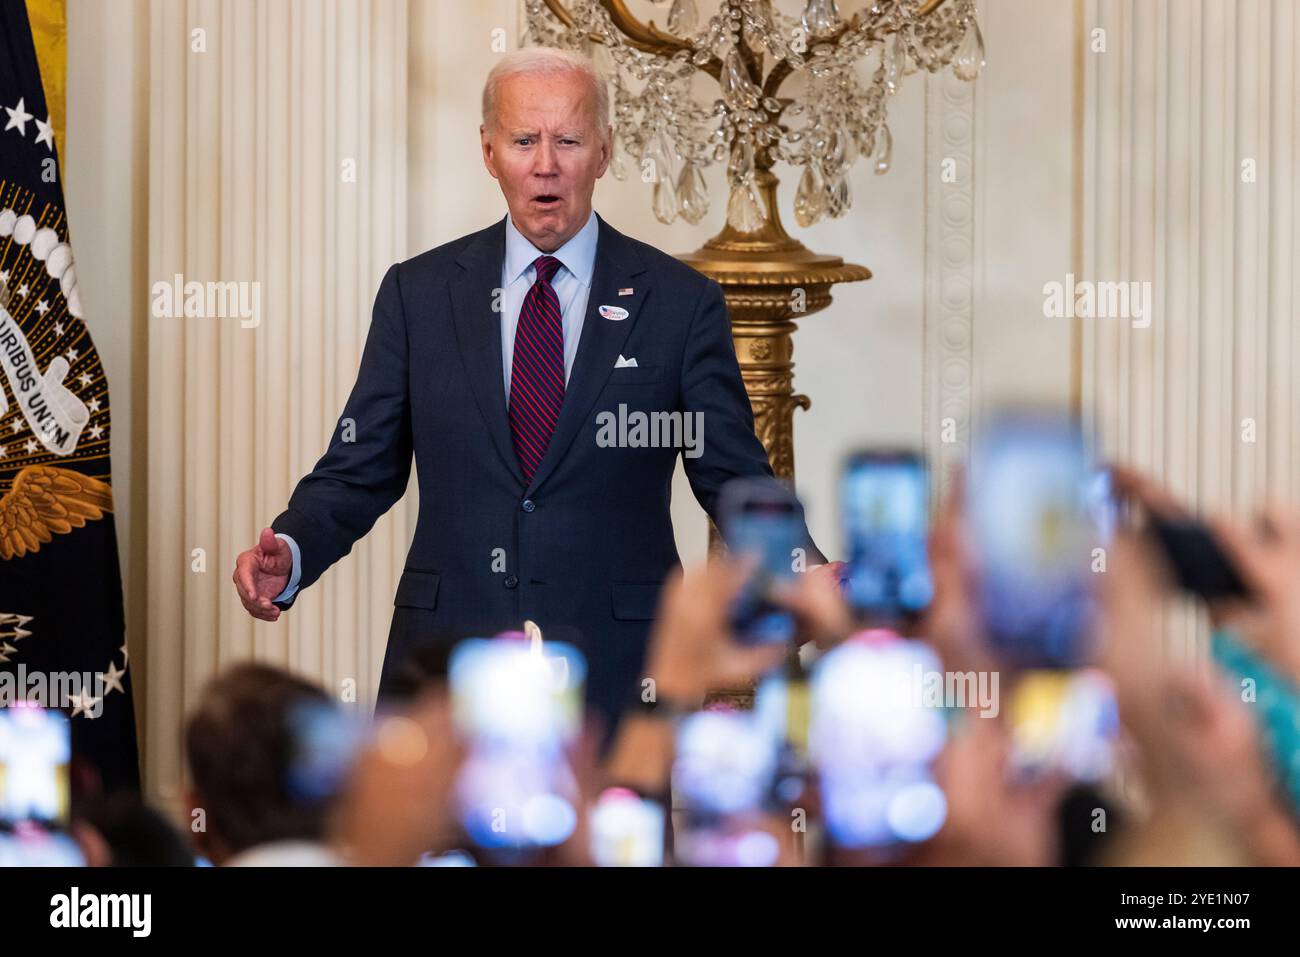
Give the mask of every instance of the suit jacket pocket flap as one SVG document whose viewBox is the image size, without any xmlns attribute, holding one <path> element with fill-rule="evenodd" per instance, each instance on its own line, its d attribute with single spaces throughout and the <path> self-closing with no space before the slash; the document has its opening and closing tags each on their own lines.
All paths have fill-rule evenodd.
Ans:
<svg viewBox="0 0 1300 957">
<path fill-rule="evenodd" d="M 394 606 L 411 607 L 431 610 L 436 608 L 440 579 L 440 574 L 432 572 L 405 570 L 401 576 L 394 601 Z"/>
<path fill-rule="evenodd" d="M 657 582 L 617 582 L 612 584 L 612 603 L 613 617 L 618 620 L 651 620 L 655 616 L 661 584 Z"/>
</svg>

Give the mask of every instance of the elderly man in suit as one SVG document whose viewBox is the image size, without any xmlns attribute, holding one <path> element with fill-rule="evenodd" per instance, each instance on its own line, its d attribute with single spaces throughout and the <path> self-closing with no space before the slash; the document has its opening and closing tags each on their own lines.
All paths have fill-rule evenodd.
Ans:
<svg viewBox="0 0 1300 957">
<path fill-rule="evenodd" d="M 612 726 L 639 686 L 647 633 L 663 580 L 679 563 L 670 516 L 671 483 L 678 454 L 700 505 L 714 516 L 720 488 L 732 477 L 772 475 L 741 379 L 720 286 L 677 260 L 610 227 L 591 208 L 595 182 L 607 169 L 612 145 L 607 87 L 586 59 L 566 51 L 533 48 L 507 55 L 492 70 L 483 93 L 482 157 L 505 196 L 508 217 L 390 268 L 380 285 L 356 384 L 326 452 L 255 547 L 238 556 L 234 580 L 245 608 L 255 617 L 273 622 L 404 493 L 414 455 L 420 490 L 420 516 L 397 592 L 379 692 L 382 700 L 405 654 L 429 639 L 495 634 L 534 619 L 548 637 L 574 641 L 586 655 L 588 700 Z"/>
</svg>

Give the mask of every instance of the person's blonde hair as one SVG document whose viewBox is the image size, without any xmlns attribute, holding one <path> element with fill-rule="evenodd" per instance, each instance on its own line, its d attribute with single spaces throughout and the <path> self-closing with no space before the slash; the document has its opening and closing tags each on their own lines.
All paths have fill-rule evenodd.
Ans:
<svg viewBox="0 0 1300 957">
<path fill-rule="evenodd" d="M 494 129 L 497 92 L 501 81 L 510 76 L 523 75 L 552 75 L 570 72 L 577 73 L 587 78 L 592 89 L 595 117 L 598 131 L 603 136 L 609 125 L 609 96 L 606 82 L 589 58 L 577 52 L 551 47 L 528 47 L 505 54 L 488 74 L 482 93 L 482 122 L 488 130 Z"/>
</svg>

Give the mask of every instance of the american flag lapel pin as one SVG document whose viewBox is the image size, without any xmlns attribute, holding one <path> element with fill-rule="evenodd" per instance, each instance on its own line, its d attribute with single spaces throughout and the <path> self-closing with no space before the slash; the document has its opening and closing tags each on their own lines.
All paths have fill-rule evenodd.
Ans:
<svg viewBox="0 0 1300 957">
<path fill-rule="evenodd" d="M 634 294 L 634 288 L 630 287 L 627 287 L 618 289 L 618 294 L 620 297 L 625 296 L 629 296 Z"/>
</svg>

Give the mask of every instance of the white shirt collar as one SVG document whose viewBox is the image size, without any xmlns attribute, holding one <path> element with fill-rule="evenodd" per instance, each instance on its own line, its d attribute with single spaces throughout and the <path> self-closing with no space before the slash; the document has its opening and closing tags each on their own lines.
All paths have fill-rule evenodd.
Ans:
<svg viewBox="0 0 1300 957">
<path fill-rule="evenodd" d="M 560 260 L 564 268 L 589 289 L 593 275 L 598 233 L 598 220 L 593 208 L 585 225 L 563 245 L 550 255 Z M 505 284 L 510 285 L 522 275 L 539 256 L 546 255 L 521 234 L 507 215 L 506 224 L 506 245 L 504 269 Z"/>
</svg>

